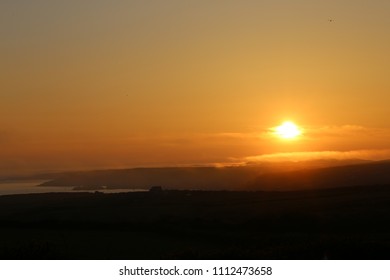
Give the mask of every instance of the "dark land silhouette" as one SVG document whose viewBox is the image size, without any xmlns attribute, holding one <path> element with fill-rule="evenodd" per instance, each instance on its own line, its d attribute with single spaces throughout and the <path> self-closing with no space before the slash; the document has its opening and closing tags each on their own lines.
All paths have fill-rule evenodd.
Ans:
<svg viewBox="0 0 390 280">
<path fill-rule="evenodd" d="M 110 170 L 101 170 L 52 174 L 45 174 L 46 178 L 53 178 L 40 186 L 74 186 L 81 190 L 101 189 L 101 187 L 112 189 L 148 189 L 155 185 L 162 185 L 165 189 L 178 190 L 233 190 L 237 191 L 256 190 L 291 190 L 350 185 L 355 185 L 352 180 L 364 175 L 364 182 L 390 183 L 390 173 L 386 172 L 390 166 L 390 162 L 378 162 L 374 163 L 356 160 L 350 161 L 340 161 L 318 160 L 307 162 L 290 162 L 255 164 L 251 164 L 243 166 L 221 167 L 189 167 L 141 168 Z M 376 176 L 382 170 L 380 177 Z M 361 170 L 365 170 L 362 175 Z"/>
<path fill-rule="evenodd" d="M 169 190 L 157 184 L 148 192 L 105 194 L 98 191 L 90 193 L 59 193 L 0 196 L 0 258 L 5 259 L 390 259 L 390 184 L 386 183 L 389 177 L 390 162 L 384 161 L 344 166 L 320 168 L 261 174 L 248 183 L 246 191 Z M 259 191 L 260 184 L 265 190 Z"/>
<path fill-rule="evenodd" d="M 341 187 L 350 186 L 379 185 L 390 184 L 390 161 L 380 161 L 361 164 L 338 166 L 310 169 L 305 169 L 286 172 L 274 172 L 263 174 L 251 182 L 246 186 L 250 189 L 259 190 L 279 190 L 283 191 L 292 190 L 304 190 Z"/>
</svg>

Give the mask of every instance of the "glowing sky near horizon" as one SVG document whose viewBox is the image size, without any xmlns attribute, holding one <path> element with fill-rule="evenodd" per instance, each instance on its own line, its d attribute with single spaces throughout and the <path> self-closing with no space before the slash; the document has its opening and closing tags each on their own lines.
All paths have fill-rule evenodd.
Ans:
<svg viewBox="0 0 390 280">
<path fill-rule="evenodd" d="M 275 153 L 337 152 L 373 150 L 375 155 L 390 148 L 388 144 L 390 125 L 387 106 L 390 102 L 389 55 L 390 2 L 353 0 L 337 1 L 290 0 L 194 1 L 190 0 L 94 1 L 5 0 L 0 2 L 0 145 L 1 173 L 11 173 L 20 170 L 46 170 L 134 166 L 217 163 Z M 306 129 L 300 140 L 281 143 L 268 135 L 268 130 L 286 119 L 290 119 Z"/>
</svg>

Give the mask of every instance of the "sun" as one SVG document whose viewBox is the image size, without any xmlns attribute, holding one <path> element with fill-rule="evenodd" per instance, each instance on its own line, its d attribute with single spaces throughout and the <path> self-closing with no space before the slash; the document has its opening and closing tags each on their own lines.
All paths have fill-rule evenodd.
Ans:
<svg viewBox="0 0 390 280">
<path fill-rule="evenodd" d="M 302 131 L 297 125 L 290 121 L 285 121 L 280 125 L 274 128 L 273 129 L 273 133 L 277 136 L 283 139 L 295 139 L 300 135 L 302 134 Z"/>
</svg>

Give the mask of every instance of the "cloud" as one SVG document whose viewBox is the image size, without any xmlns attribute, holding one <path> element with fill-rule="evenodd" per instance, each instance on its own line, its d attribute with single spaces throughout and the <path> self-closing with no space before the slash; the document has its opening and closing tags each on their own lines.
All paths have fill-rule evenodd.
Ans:
<svg viewBox="0 0 390 280">
<path fill-rule="evenodd" d="M 354 136 L 361 137 L 382 137 L 390 135 L 390 130 L 381 128 L 373 128 L 355 125 L 344 125 L 340 126 L 333 126 L 311 127 L 305 128 L 305 135 L 310 138 L 329 137 L 350 137 Z"/>
<path fill-rule="evenodd" d="M 358 125 L 341 125 L 339 126 L 304 126 L 300 128 L 303 133 L 303 138 L 309 139 L 324 138 L 341 138 L 357 136 L 362 137 L 386 137 L 390 136 L 390 129 L 366 127 Z M 260 138 L 267 139 L 276 137 L 274 131 L 275 127 L 272 128 L 264 129 L 258 134 Z"/>
<path fill-rule="evenodd" d="M 12 131 L 0 131 L 0 143 L 7 147 L 0 152 L 3 162 L 1 167 L 5 170 L 33 168 L 38 169 L 99 168 L 147 166 L 176 166 L 211 165 L 215 166 L 242 165 L 252 162 L 300 161 L 320 159 L 358 159 L 377 160 L 390 158 L 390 145 L 388 141 L 390 134 L 390 130 L 386 129 L 369 128 L 355 125 L 304 127 L 304 135 L 297 141 L 283 141 L 270 134 L 270 129 L 260 129 L 242 132 L 196 133 L 172 133 L 125 135 L 121 137 L 85 139 L 72 138 L 55 142 L 51 139 L 43 138 L 30 139 Z"/>
<path fill-rule="evenodd" d="M 345 160 L 352 159 L 375 160 L 382 160 L 390 158 L 390 149 L 384 149 L 380 150 L 362 150 L 340 151 L 316 151 L 302 152 L 280 153 L 266 154 L 246 157 L 241 159 L 235 159 L 244 163 L 252 162 L 267 162 L 290 161 L 304 161 L 311 160 L 328 159 Z"/>
<path fill-rule="evenodd" d="M 205 133 L 197 133 L 177 136 L 175 135 L 156 136 L 155 145 L 166 147 L 170 147 L 175 150 L 187 155 L 192 158 L 198 158 L 200 154 L 203 154 L 202 161 L 209 164 L 226 165 L 244 164 L 248 162 L 283 161 L 300 161 L 320 159 L 351 159 L 380 160 L 390 158 L 390 146 L 388 142 L 390 135 L 390 130 L 383 128 L 373 128 L 356 125 L 343 125 L 339 126 L 329 126 L 303 127 L 304 134 L 299 141 L 290 142 L 270 139 L 275 137 L 270 129 L 263 129 L 256 132 L 237 132 Z M 253 151 L 258 151 L 252 157 Z M 217 159 L 221 163 L 214 163 Z"/>
<path fill-rule="evenodd" d="M 345 125 L 341 126 L 314 126 L 298 127 L 302 134 L 299 139 L 302 140 L 308 140 L 329 139 L 346 138 L 358 136 L 361 137 L 378 134 L 377 130 L 355 125 Z M 264 129 L 258 134 L 258 138 L 262 140 L 267 140 L 278 139 L 279 137 L 275 132 L 275 127 L 271 127 L 273 128 Z"/>
</svg>

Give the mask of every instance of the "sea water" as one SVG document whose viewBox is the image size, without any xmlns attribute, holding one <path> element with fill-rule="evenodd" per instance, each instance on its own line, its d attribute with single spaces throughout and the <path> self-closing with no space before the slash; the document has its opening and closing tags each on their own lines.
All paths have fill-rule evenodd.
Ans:
<svg viewBox="0 0 390 280">
<path fill-rule="evenodd" d="M 86 190 L 77 191 L 73 190 L 73 186 L 38 186 L 45 181 L 28 181 L 24 180 L 22 181 L 14 181 L 0 182 L 0 195 L 4 195 L 27 194 L 40 193 L 69 192 L 95 192 L 95 190 L 88 191 Z M 98 192 L 109 193 L 133 192 L 136 191 L 142 191 L 144 190 L 124 189 L 103 189 Z"/>
</svg>

